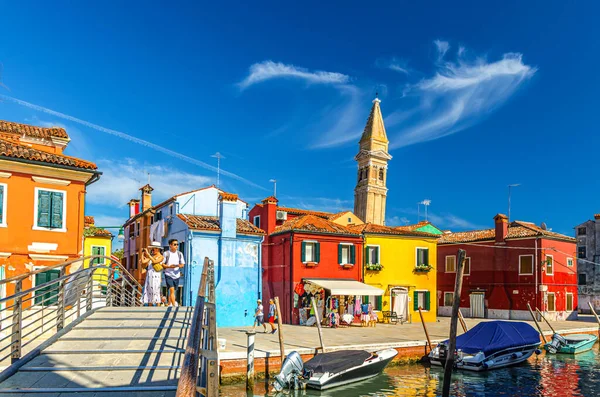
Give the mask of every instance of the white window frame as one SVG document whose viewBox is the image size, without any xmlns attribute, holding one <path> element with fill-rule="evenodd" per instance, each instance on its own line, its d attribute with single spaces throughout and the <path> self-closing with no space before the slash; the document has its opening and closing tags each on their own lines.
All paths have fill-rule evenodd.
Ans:
<svg viewBox="0 0 600 397">
<path fill-rule="evenodd" d="M 554 274 L 554 259 L 553 255 L 549 255 L 547 254 L 545 255 L 546 259 L 544 263 L 546 274 L 546 275 L 551 276 L 555 275 Z M 552 271 L 551 273 L 547 273 L 548 265 L 547 259 L 549 258 L 552 258 Z"/>
<path fill-rule="evenodd" d="M 526 254 L 524 255 L 519 255 L 518 272 L 519 275 L 533 275 L 534 273 L 534 269 L 535 265 L 534 260 L 534 255 L 530 254 Z M 522 273 L 521 270 L 521 258 L 523 257 L 530 257 L 531 259 L 532 269 L 531 273 Z"/>
<path fill-rule="evenodd" d="M 369 245 L 366 245 L 367 251 L 368 253 L 368 249 L 371 247 L 377 248 L 378 252 L 378 262 L 376 263 L 366 263 L 371 265 L 376 264 L 380 264 L 381 262 L 381 250 L 380 245 L 371 244 L 367 244 Z M 367 254 L 367 257 L 370 258 L 370 255 Z"/>
<path fill-rule="evenodd" d="M 571 306 L 571 311 L 575 310 L 574 307 L 574 294 L 572 293 L 566 293 L 565 302 L 565 311 L 568 311 L 568 297 L 571 296 L 571 302 L 572 308 Z"/>
<path fill-rule="evenodd" d="M 259 215 L 257 215 L 253 217 L 253 224 L 254 226 L 260 228 L 261 226 L 260 227 L 261 216 Z M 256 221 L 258 218 L 258 224 L 257 226 Z"/>
<path fill-rule="evenodd" d="M 452 307 L 450 306 L 446 306 L 446 295 L 450 294 L 452 298 L 452 302 L 454 297 L 454 292 L 444 292 L 443 297 L 444 298 L 443 302 L 443 306 L 446 307 Z"/>
<path fill-rule="evenodd" d="M 67 216 L 67 191 L 61 190 L 52 189 L 35 187 L 34 192 L 34 218 L 32 230 L 39 230 L 57 232 L 67 232 L 66 224 Z M 59 229 L 57 228 L 53 228 L 41 227 L 37 226 L 38 218 L 38 199 L 40 190 L 42 191 L 57 192 L 63 194 L 63 202 L 62 223 L 63 227 Z"/>
<path fill-rule="evenodd" d="M 7 227 L 7 205 L 8 189 L 8 185 L 5 183 L 0 183 L 0 187 L 3 187 L 3 199 L 2 201 L 3 217 L 0 223 L 0 227 Z"/>
<path fill-rule="evenodd" d="M 571 257 L 567 257 L 567 266 L 569 267 L 573 267 L 574 265 L 574 259 Z"/>
<path fill-rule="evenodd" d="M 354 243 L 342 243 L 344 242 L 338 244 L 342 246 L 342 253 L 343 251 L 343 247 L 348 247 L 348 262 L 346 263 L 342 263 L 338 264 L 341 266 L 346 265 L 354 265 L 354 263 L 350 263 L 351 257 L 352 246 L 354 246 Z M 340 259 L 342 259 L 341 257 Z M 343 257 L 343 254 L 342 255 Z"/>
<path fill-rule="evenodd" d="M 456 273 L 456 255 L 446 255 L 445 258 L 445 273 Z M 454 270 L 452 271 L 448 271 L 448 258 L 451 258 L 449 257 L 454 258 Z"/>
<path fill-rule="evenodd" d="M 415 247 L 415 267 L 418 266 L 418 250 L 421 249 L 429 251 L 429 247 Z M 428 258 L 429 259 L 429 256 L 428 254 Z M 428 260 L 428 262 L 430 261 Z M 429 262 L 428 264 L 429 266 Z"/>
<path fill-rule="evenodd" d="M 302 263 L 317 263 L 316 260 L 316 246 L 319 242 L 316 240 L 302 240 L 302 243 L 304 243 L 306 247 L 307 244 L 314 244 L 313 256 L 312 260 L 308 260 L 306 257 L 306 250 L 305 253 L 305 261 Z"/>
<path fill-rule="evenodd" d="M 550 312 L 555 312 L 556 310 L 556 296 L 555 292 L 548 292 L 547 295 L 547 311 Z M 549 296 L 552 295 L 553 297 L 554 306 L 553 310 L 550 310 L 549 303 Z"/>
<path fill-rule="evenodd" d="M 469 265 L 469 272 L 467 273 L 468 272 L 463 272 L 463 275 L 466 276 L 470 276 L 471 274 L 471 257 L 466 257 L 465 260 L 465 266 L 467 261 L 468 261 Z"/>
</svg>

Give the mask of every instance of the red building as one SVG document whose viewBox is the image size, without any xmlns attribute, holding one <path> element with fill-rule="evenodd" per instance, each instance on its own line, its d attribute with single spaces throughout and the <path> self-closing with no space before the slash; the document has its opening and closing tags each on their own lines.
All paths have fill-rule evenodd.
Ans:
<svg viewBox="0 0 600 397">
<path fill-rule="evenodd" d="M 568 236 L 549 231 L 532 223 L 519 221 L 509 223 L 505 215 L 499 214 L 494 218 L 496 227 L 489 229 L 444 234 L 438 241 L 437 270 L 439 309 L 439 315 L 450 315 L 456 274 L 456 257 L 459 249 L 467 250 L 460 305 L 463 315 L 472 317 L 528 320 L 531 318 L 527 306 L 528 302 L 534 311 L 536 307 L 545 312 L 550 319 L 557 320 L 573 319 L 577 317 L 577 287 L 576 240 Z"/>
<path fill-rule="evenodd" d="M 294 294 L 295 287 L 304 280 L 309 279 L 352 280 L 361 282 L 361 269 L 363 246 L 363 241 L 360 235 L 351 232 L 341 224 L 328 219 L 335 218 L 335 214 L 297 209 L 277 206 L 278 200 L 274 197 L 269 197 L 249 211 L 250 221 L 267 232 L 262 251 L 263 283 L 263 302 L 277 295 L 280 299 L 282 319 L 285 323 L 299 324 L 298 296 Z"/>
</svg>

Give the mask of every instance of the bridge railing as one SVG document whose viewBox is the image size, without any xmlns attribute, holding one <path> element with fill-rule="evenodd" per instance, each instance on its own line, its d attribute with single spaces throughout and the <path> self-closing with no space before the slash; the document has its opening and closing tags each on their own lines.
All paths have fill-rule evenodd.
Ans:
<svg viewBox="0 0 600 397">
<path fill-rule="evenodd" d="M 97 307 L 108 306 L 141 306 L 142 286 L 119 262 L 110 257 L 93 255 L 42 268 L 0 281 L 0 286 L 14 284 L 14 294 L 0 299 L 0 364 L 9 358 L 12 364 L 26 358 L 23 353 L 27 350 L 29 355 L 37 355 L 39 346 L 52 335 L 60 331 L 69 324 L 74 323 L 88 315 Z M 32 288 L 24 289 L 25 280 L 31 280 Z"/>
<path fill-rule="evenodd" d="M 195 397 L 199 395 L 206 397 L 215 397 L 219 395 L 218 351 L 217 340 L 214 262 L 207 257 L 204 260 L 203 268 L 188 336 L 186 350 L 182 367 L 176 395 L 178 397 Z"/>
</svg>

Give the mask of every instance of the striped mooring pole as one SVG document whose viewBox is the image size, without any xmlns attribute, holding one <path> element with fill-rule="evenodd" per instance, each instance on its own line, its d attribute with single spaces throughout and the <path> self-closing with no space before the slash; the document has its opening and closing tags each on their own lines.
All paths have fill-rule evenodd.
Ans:
<svg viewBox="0 0 600 397">
<path fill-rule="evenodd" d="M 254 389 L 255 376 L 254 369 L 254 353 L 255 333 L 254 331 L 246 332 L 247 336 L 247 373 L 246 386 L 246 390 L 251 391 L 255 390 Z"/>
</svg>

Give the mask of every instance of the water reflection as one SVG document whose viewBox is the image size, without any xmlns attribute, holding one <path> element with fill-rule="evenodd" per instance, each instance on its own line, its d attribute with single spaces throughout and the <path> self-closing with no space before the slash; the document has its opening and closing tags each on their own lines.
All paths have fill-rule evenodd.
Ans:
<svg viewBox="0 0 600 397">
<path fill-rule="evenodd" d="M 482 373 L 472 373 L 464 371 L 454 372 L 452 380 L 451 395 L 461 397 L 486 396 L 552 397 L 575 396 L 600 396 L 600 357 L 597 345 L 593 350 L 576 356 L 548 355 L 534 356 L 527 362 L 519 366 Z M 322 392 L 311 390 L 293 391 L 279 395 L 294 397 L 350 397 L 425 396 L 441 396 L 443 372 L 442 368 L 419 365 L 388 367 L 383 374 L 366 381 Z M 246 396 L 243 386 L 224 386 L 221 391 L 221 396 L 228 397 Z M 266 392 L 265 385 L 262 381 L 249 396 L 274 396 Z"/>
</svg>

